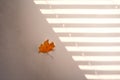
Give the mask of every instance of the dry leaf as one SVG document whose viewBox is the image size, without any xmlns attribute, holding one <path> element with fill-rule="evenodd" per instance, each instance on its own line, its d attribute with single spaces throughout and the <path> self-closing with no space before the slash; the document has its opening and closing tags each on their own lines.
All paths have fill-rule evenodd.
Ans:
<svg viewBox="0 0 120 80">
<path fill-rule="evenodd" d="M 45 42 L 39 46 L 39 53 L 42 52 L 43 53 L 47 53 L 51 51 L 52 51 L 55 46 L 53 42 L 50 43 L 49 40 L 45 40 L 47 41 L 43 41 Z"/>
</svg>

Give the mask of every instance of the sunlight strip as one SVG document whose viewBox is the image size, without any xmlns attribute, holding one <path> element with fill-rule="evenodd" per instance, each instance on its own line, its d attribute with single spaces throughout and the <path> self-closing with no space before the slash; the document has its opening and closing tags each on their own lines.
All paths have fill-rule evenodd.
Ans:
<svg viewBox="0 0 120 80">
<path fill-rule="evenodd" d="M 120 79 L 120 74 L 116 74 L 106 75 L 108 74 L 104 75 L 97 75 L 85 74 L 85 77 L 88 79 L 107 79 L 111 80 L 111 79 L 115 80 L 113 79 Z"/>
<path fill-rule="evenodd" d="M 44 0 L 34 0 L 35 5 L 36 4 L 40 4 L 47 5 L 45 4 L 54 5 L 117 5 L 115 4 L 119 5 L 120 3 L 120 1 L 119 0 L 115 1 L 117 0 L 46 0 L 48 1 Z"/>
<path fill-rule="evenodd" d="M 65 23 L 68 24 L 83 24 L 81 23 L 85 24 L 83 23 L 96 24 L 101 24 L 102 22 L 102 24 L 106 23 L 113 24 L 120 23 L 120 19 L 118 18 L 47 18 L 48 23 L 53 24 L 58 24 L 56 23 L 61 24 Z"/>
<path fill-rule="evenodd" d="M 114 43 L 120 42 L 120 37 L 59 37 L 59 39 L 63 42 L 90 42 L 97 43 L 95 42 L 104 43 L 111 43 L 109 42 Z"/>
<path fill-rule="evenodd" d="M 82 70 L 93 70 L 106 71 L 120 71 L 120 65 L 79 65 L 79 68 Z"/>
<path fill-rule="evenodd" d="M 46 14 L 120 14 L 120 9 L 40 9 L 41 13 Z"/>
<path fill-rule="evenodd" d="M 54 32 L 59 33 L 120 33 L 120 28 L 93 28 L 95 27 L 91 28 L 93 27 L 87 28 L 72 28 L 74 27 L 68 28 L 70 27 L 64 28 L 55 28 L 53 27 Z"/>
<path fill-rule="evenodd" d="M 79 51 L 86 52 L 120 52 L 120 46 L 94 46 L 96 47 L 90 46 L 66 46 L 65 49 L 66 47 L 67 51 L 79 52 Z"/>
<path fill-rule="evenodd" d="M 102 62 L 107 61 L 120 61 L 120 56 L 72 56 L 73 60 L 76 61 L 98 61 L 96 62 L 101 61 L 99 62 L 104 61 Z"/>
</svg>

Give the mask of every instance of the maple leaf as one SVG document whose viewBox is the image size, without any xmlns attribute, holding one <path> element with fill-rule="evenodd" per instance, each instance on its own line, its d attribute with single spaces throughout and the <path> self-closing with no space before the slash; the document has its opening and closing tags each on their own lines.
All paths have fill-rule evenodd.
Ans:
<svg viewBox="0 0 120 80">
<path fill-rule="evenodd" d="M 37 52 L 42 53 L 40 52 L 44 53 L 47 53 L 51 51 L 52 51 L 55 46 L 53 42 L 50 43 L 49 40 L 45 40 L 47 41 L 43 41 L 45 42 L 39 46 L 39 51 Z"/>
</svg>

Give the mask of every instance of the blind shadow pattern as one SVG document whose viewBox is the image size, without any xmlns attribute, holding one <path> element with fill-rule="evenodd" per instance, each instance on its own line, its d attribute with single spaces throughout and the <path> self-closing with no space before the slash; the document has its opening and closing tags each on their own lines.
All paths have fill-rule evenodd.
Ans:
<svg viewBox="0 0 120 80">
<path fill-rule="evenodd" d="M 79 69 L 84 71 L 84 74 L 87 80 L 120 80 L 120 0 L 34 0 L 34 3 L 40 6 L 40 12 L 46 17 L 46 21 L 49 23 L 53 30 L 58 36 L 60 40 L 65 46 L 66 50 L 72 55 L 72 59 L 78 64 Z"/>
</svg>

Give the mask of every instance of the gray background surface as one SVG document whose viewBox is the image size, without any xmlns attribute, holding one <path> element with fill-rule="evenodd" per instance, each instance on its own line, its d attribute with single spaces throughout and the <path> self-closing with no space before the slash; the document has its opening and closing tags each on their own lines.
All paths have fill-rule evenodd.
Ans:
<svg viewBox="0 0 120 80">
<path fill-rule="evenodd" d="M 64 45 L 60 42 L 57 36 L 52 30 L 52 29 L 48 23 L 46 21 L 44 15 L 41 14 L 39 10 L 40 8 L 33 3 L 33 0 L 0 0 L 0 80 L 86 80 L 84 76 L 83 77 L 83 72 L 77 67 L 77 63 L 75 63 L 72 59 L 71 54 L 70 54 L 64 49 Z M 55 51 L 50 53 L 54 58 L 53 59 L 49 56 L 48 55 L 38 54 L 38 48 L 39 44 L 47 38 L 55 42 L 56 46 Z"/>
</svg>

